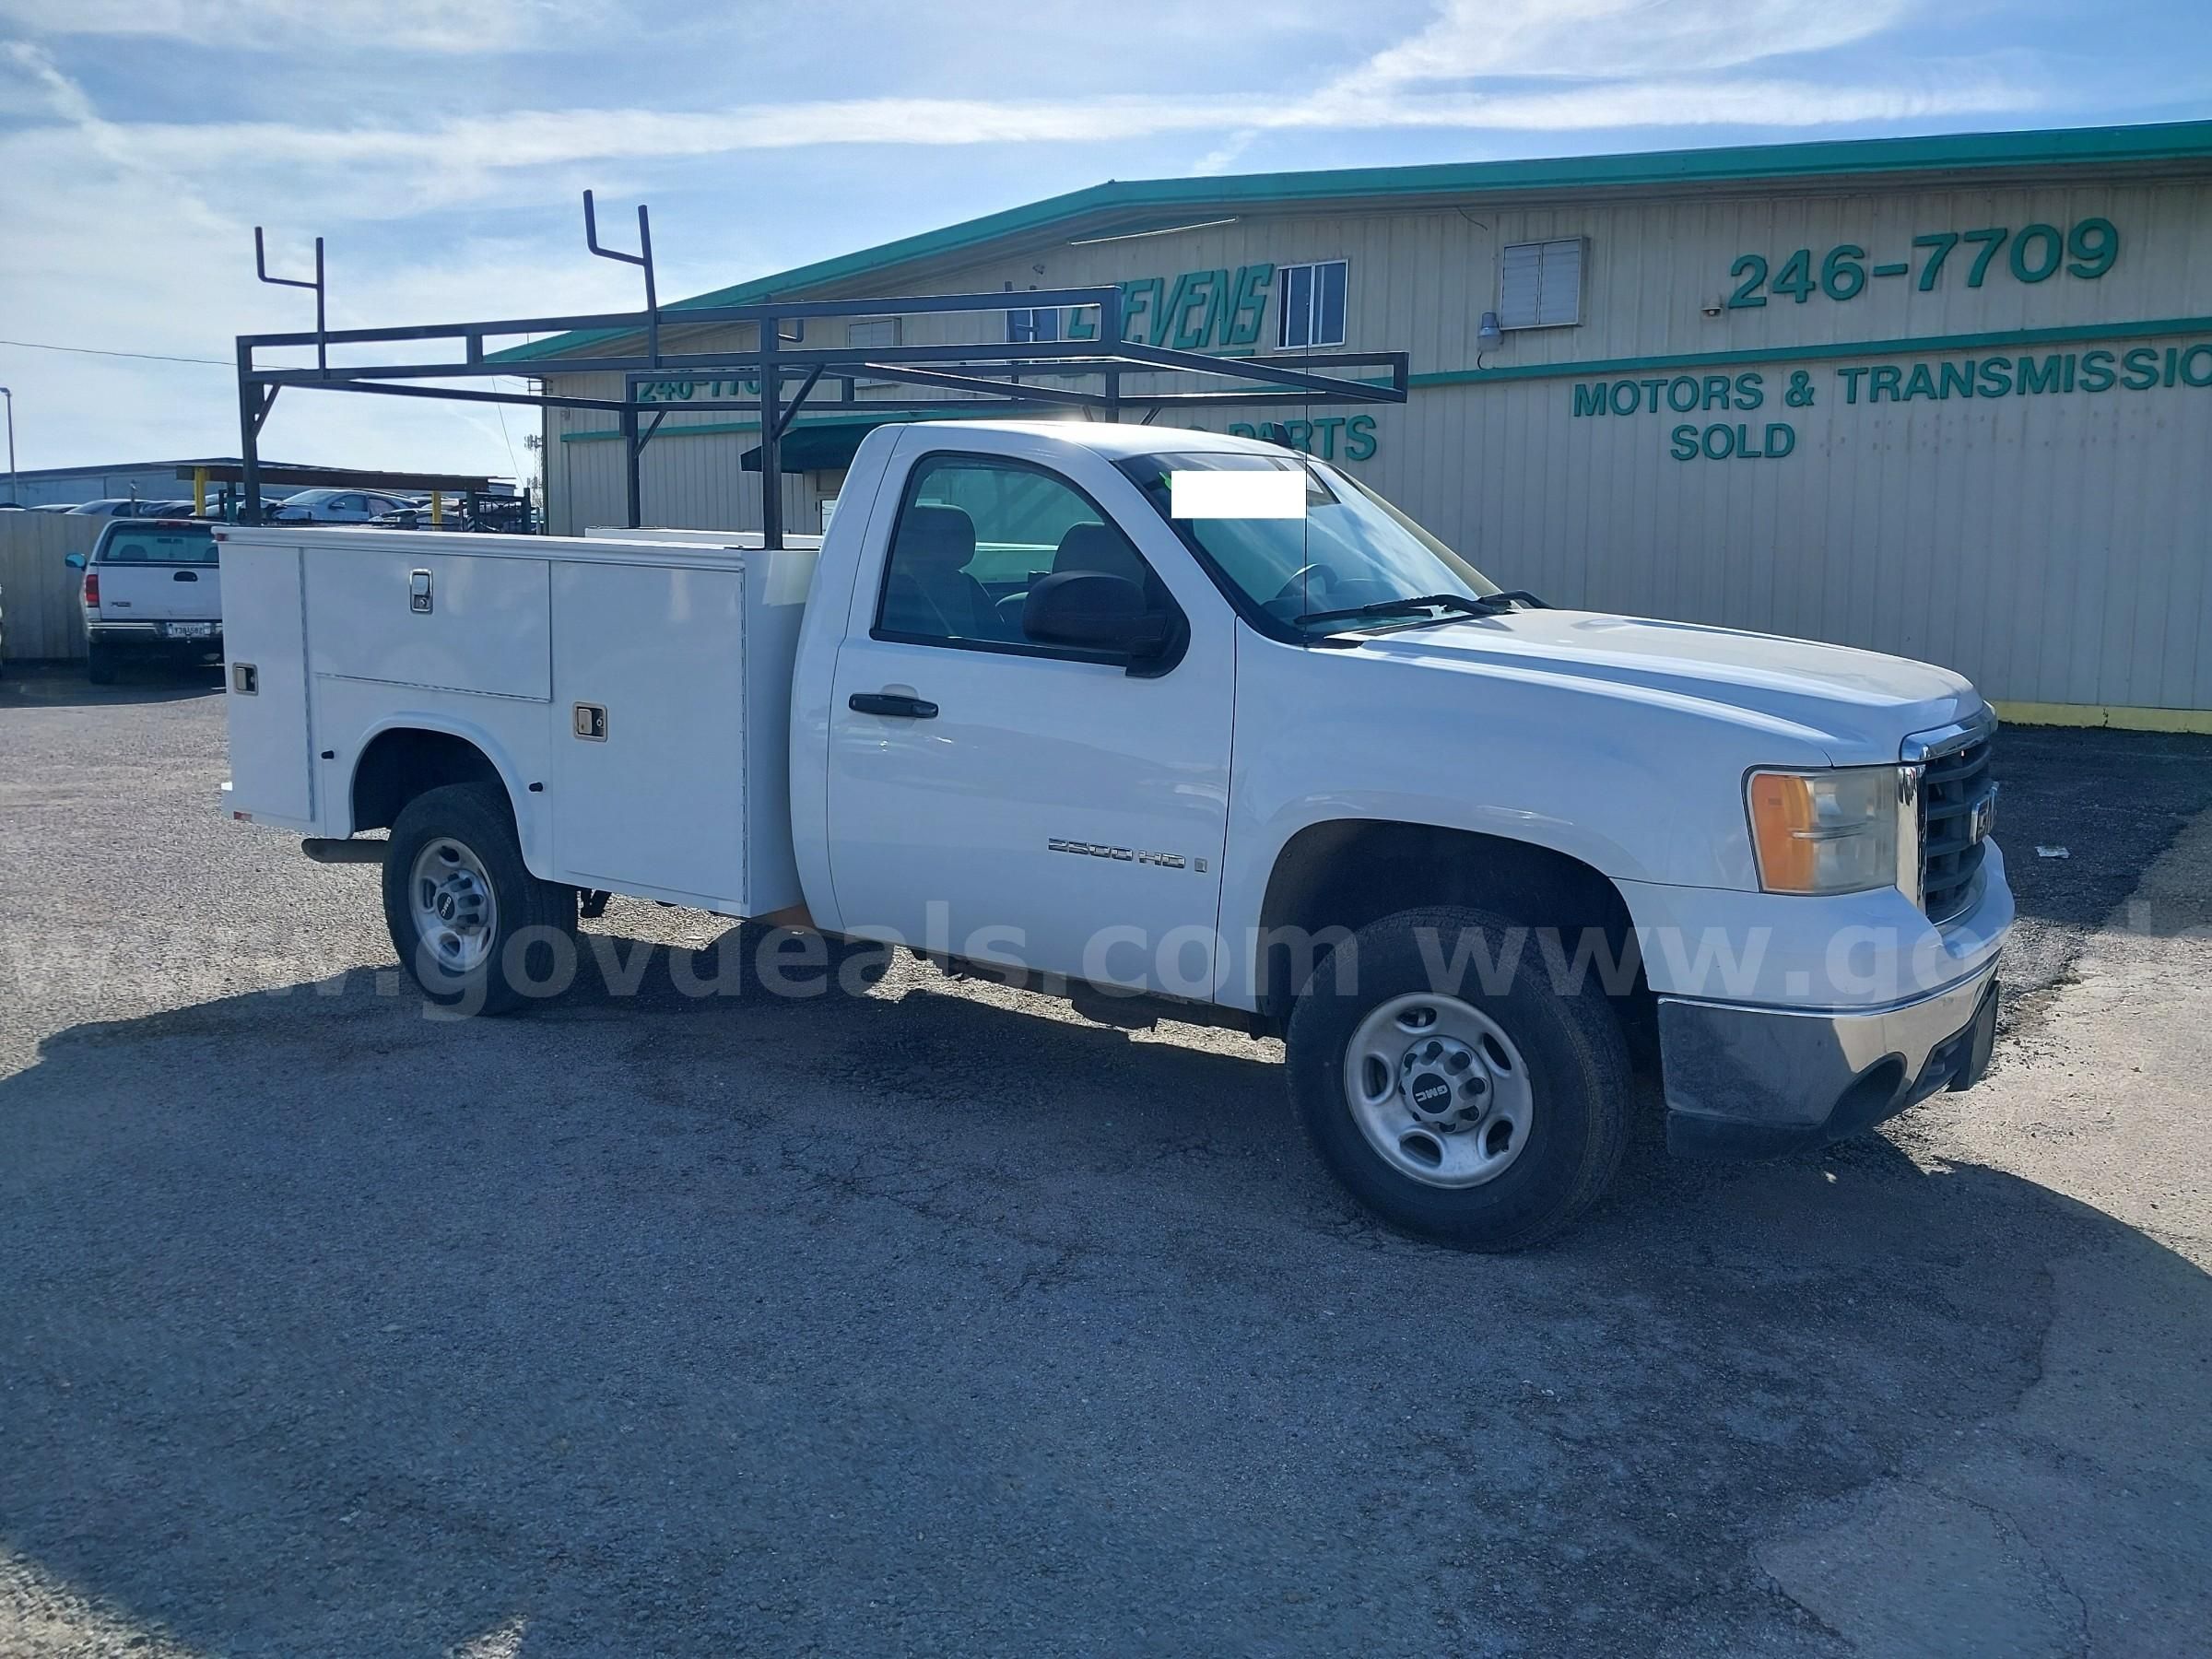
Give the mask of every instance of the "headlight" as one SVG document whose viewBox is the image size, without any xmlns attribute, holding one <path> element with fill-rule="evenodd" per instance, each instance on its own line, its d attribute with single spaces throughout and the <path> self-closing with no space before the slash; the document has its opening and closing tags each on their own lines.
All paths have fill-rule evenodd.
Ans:
<svg viewBox="0 0 2212 1659">
<path fill-rule="evenodd" d="M 1900 873 L 1899 845 L 1905 797 L 1900 768 L 1885 766 L 1810 771 L 1753 771 L 1746 782 L 1748 817 L 1761 885 L 1767 891 L 1800 894 L 1845 894 L 1898 884 Z"/>
</svg>

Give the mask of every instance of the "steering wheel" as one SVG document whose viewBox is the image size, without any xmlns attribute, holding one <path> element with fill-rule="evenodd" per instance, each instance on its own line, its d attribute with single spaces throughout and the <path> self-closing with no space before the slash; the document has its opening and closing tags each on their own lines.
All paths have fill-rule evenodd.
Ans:
<svg viewBox="0 0 2212 1659">
<path fill-rule="evenodd" d="M 1302 567 L 1289 577 L 1269 604 L 1277 605 L 1303 600 L 1312 589 L 1328 590 L 1337 585 L 1339 579 L 1332 568 L 1324 563 L 1315 562 Z"/>
</svg>

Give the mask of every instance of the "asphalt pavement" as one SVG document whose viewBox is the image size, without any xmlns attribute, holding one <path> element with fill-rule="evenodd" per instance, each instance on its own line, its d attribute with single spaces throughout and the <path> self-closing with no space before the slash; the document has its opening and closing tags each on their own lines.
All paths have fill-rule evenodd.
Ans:
<svg viewBox="0 0 2212 1659">
<path fill-rule="evenodd" d="M 1405 1241 L 1348 1205 L 1296 1135 L 1272 1044 L 1186 1027 L 1123 1031 L 1041 999 L 902 962 L 877 985 L 785 1001 L 715 980 L 724 922 L 620 900 L 593 926 L 611 967 L 527 1018 L 432 1019 L 398 982 L 368 867 L 311 865 L 285 837 L 221 819 L 222 703 L 212 679 L 136 679 L 104 692 L 53 673 L 0 681 L 0 1653 L 253 1654 L 873 1653 L 2186 1654 L 2212 1630 L 2212 1158 L 2196 1133 L 2212 980 L 2212 740 L 2106 733 L 2005 733 L 2000 828 L 2023 911 L 1993 1078 L 1829 1154 L 1758 1166 L 1667 1160 L 1650 1099 L 1620 1186 L 1578 1230 L 1537 1253 L 1487 1259 Z"/>
</svg>

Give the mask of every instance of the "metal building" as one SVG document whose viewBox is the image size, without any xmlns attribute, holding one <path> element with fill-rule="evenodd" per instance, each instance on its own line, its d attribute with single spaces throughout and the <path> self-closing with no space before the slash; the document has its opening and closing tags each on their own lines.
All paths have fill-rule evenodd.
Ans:
<svg viewBox="0 0 2212 1659">
<path fill-rule="evenodd" d="M 1501 582 L 1566 605 L 1721 623 L 1876 647 L 1960 668 L 2018 719 L 2212 731 L 2212 123 L 1104 184 L 719 291 L 692 304 L 1005 289 L 1004 339 L 1082 338 L 1096 316 L 1024 307 L 1033 289 L 1118 284 L 1132 340 L 1239 356 L 1335 347 L 1410 352 L 1412 398 L 1401 406 L 1316 407 L 1284 424 L 1293 443 L 1347 464 Z M 759 506 L 753 425 L 682 407 L 731 394 L 712 381 L 667 380 L 652 390 L 668 412 L 641 462 L 647 523 L 756 528 Z M 622 443 L 598 411 L 552 410 L 546 428 L 549 526 L 558 533 L 622 521 Z M 816 528 L 870 416 L 798 423 L 783 443 L 785 523 Z M 907 344 L 980 336 L 889 309 L 831 344 Z M 747 327 L 684 331 L 671 307 L 662 331 L 670 351 L 753 348 Z M 547 391 L 618 396 L 620 376 L 569 376 Z M 503 354 L 512 362 L 576 347 L 573 335 Z M 1183 423 L 1249 430 L 1230 407 Z M 901 393 L 883 387 L 884 418 L 897 418 Z"/>
<path fill-rule="evenodd" d="M 74 504 L 100 500 L 132 499 L 154 501 L 187 499 L 194 493 L 190 479 L 194 468 L 237 468 L 237 457 L 190 457 L 177 460 L 86 465 L 41 469 L 24 469 L 13 475 L 13 489 L 7 498 L 25 508 L 52 504 Z M 271 461 L 272 469 L 289 465 Z"/>
</svg>

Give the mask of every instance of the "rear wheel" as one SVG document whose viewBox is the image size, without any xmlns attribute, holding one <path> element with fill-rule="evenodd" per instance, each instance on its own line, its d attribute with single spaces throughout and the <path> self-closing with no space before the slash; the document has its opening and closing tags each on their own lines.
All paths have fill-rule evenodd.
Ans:
<svg viewBox="0 0 2212 1659">
<path fill-rule="evenodd" d="M 464 1013 L 503 1013 L 564 988 L 575 967 L 576 889 L 535 878 L 524 863 L 509 803 L 502 788 L 486 783 L 460 783 L 429 790 L 409 801 L 396 818 L 384 860 L 382 887 L 388 930 L 403 966 L 430 1001 Z"/>
<path fill-rule="evenodd" d="M 1631 1075 L 1619 1025 L 1599 985 L 1559 988 L 1529 928 L 1477 910 L 1443 908 L 1400 912 L 1368 925 L 1321 962 L 1295 1002 L 1286 1039 L 1291 1092 L 1302 1124 L 1324 1160 L 1354 1195 L 1395 1227 L 1470 1248 L 1499 1251 L 1532 1246 L 1571 1224 L 1608 1185 L 1621 1157 Z"/>
<path fill-rule="evenodd" d="M 90 683 L 98 685 L 112 685 L 117 677 L 117 658 L 112 648 L 95 641 L 88 644 L 87 677 Z"/>
</svg>

